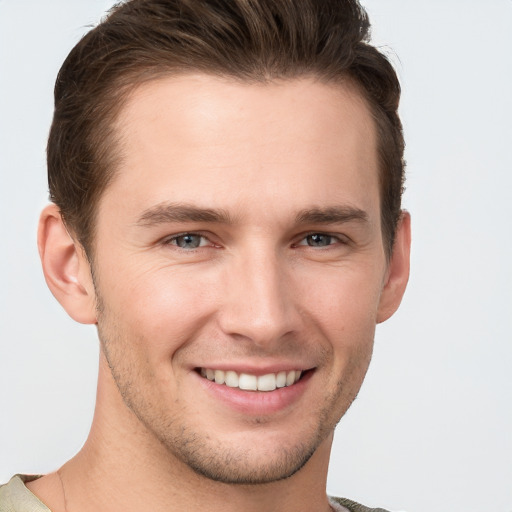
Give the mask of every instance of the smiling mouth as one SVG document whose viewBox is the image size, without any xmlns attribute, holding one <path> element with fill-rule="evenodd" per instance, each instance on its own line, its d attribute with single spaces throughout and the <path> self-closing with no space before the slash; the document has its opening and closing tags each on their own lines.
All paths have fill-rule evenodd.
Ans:
<svg viewBox="0 0 512 512">
<path fill-rule="evenodd" d="M 277 389 L 291 386 L 301 379 L 302 374 L 303 376 L 303 371 L 299 370 L 284 371 L 257 376 L 245 373 L 239 373 L 232 371 L 217 370 L 208 368 L 201 368 L 197 370 L 201 376 L 217 384 L 248 391 L 273 391 Z"/>
</svg>

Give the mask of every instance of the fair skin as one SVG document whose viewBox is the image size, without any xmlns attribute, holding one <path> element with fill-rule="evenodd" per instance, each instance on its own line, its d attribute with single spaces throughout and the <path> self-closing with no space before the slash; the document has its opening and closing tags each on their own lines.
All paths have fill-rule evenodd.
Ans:
<svg viewBox="0 0 512 512">
<path fill-rule="evenodd" d="M 124 145 L 121 169 L 100 200 L 94 244 L 93 277 L 82 249 L 68 234 L 54 204 L 46 208 L 41 217 L 39 244 L 46 279 L 54 295 L 76 321 L 97 324 L 102 347 L 96 410 L 91 433 L 83 449 L 59 471 L 28 485 L 54 512 L 202 510 L 207 502 L 209 511 L 294 511 L 329 510 L 325 486 L 333 429 L 359 391 L 371 357 L 375 327 L 394 313 L 405 290 L 409 267 L 409 216 L 403 214 L 392 256 L 386 258 L 381 230 L 375 128 L 367 106 L 353 88 L 305 79 L 249 85 L 202 75 L 189 75 L 150 82 L 134 91 L 116 123 Z"/>
</svg>

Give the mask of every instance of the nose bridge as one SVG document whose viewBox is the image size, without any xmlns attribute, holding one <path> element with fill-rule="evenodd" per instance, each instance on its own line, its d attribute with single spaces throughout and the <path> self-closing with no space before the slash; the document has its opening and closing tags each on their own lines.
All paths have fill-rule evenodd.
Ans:
<svg viewBox="0 0 512 512">
<path fill-rule="evenodd" d="M 236 263 L 231 267 L 225 304 L 222 313 L 222 328 L 228 334 L 234 334 L 242 336 L 257 344 L 262 345 L 272 343 L 288 333 L 296 329 L 297 315 L 293 300 L 292 283 L 287 271 L 285 260 L 271 248 L 264 248 L 260 247 L 246 250 L 236 258 Z"/>
</svg>

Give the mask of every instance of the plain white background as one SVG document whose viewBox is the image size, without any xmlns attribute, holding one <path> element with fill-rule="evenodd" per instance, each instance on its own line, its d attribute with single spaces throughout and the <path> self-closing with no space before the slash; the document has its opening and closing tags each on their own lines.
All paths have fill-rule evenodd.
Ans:
<svg viewBox="0 0 512 512">
<path fill-rule="evenodd" d="M 374 28 L 374 39 L 388 53 L 398 69 L 404 91 L 401 109 L 407 140 L 408 179 L 405 205 L 413 215 L 414 235 L 411 282 L 399 314 L 378 329 L 373 364 L 358 399 L 338 427 L 328 483 L 329 492 L 359 500 L 370 505 L 411 512 L 512 512 L 512 199 L 512 99 L 512 0 L 431 0 L 427 2 L 402 0 L 365 0 Z M 47 290 L 39 265 L 35 241 L 38 212 L 46 202 L 44 149 L 52 112 L 52 88 L 57 71 L 69 50 L 113 2 L 105 0 L 0 0 L 0 333 L 0 482 L 17 472 L 47 472 L 58 467 L 79 449 L 87 434 L 93 410 L 98 349 L 95 328 L 73 324 Z"/>
</svg>

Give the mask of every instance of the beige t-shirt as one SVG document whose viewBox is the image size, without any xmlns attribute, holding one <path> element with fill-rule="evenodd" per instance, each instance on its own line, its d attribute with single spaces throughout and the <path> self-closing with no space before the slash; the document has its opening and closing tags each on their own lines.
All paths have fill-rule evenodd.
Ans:
<svg viewBox="0 0 512 512">
<path fill-rule="evenodd" d="M 0 512 L 51 512 L 49 508 L 36 497 L 25 485 L 25 483 L 39 478 L 39 475 L 14 475 L 7 484 L 0 486 Z M 330 502 L 335 512 L 387 512 L 382 509 L 370 509 L 349 500 L 341 498 L 330 498 Z"/>
<path fill-rule="evenodd" d="M 14 475 L 8 483 L 0 487 L 0 512 L 51 512 L 25 485 L 26 482 L 39 478 L 39 475 Z"/>
</svg>

